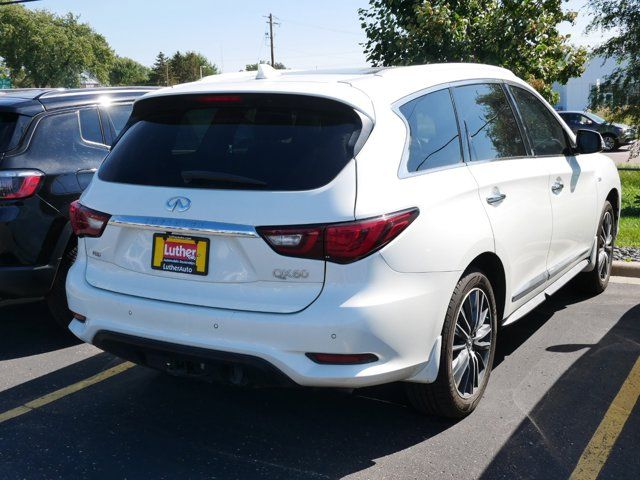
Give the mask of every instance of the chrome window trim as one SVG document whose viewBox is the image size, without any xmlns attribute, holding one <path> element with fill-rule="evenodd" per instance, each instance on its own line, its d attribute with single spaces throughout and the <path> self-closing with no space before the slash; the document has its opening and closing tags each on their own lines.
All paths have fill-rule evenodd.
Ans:
<svg viewBox="0 0 640 480">
<path fill-rule="evenodd" d="M 234 224 L 219 222 L 203 221 L 157 217 L 117 215 L 109 219 L 109 224 L 114 226 L 162 232 L 169 232 L 181 234 L 201 234 L 219 236 L 254 238 L 259 237 L 254 227 L 245 225 Z"/>
<path fill-rule="evenodd" d="M 528 85 L 513 81 L 509 80 L 505 80 L 504 83 L 510 87 L 514 87 L 523 89 L 534 95 L 537 99 L 541 101 L 542 105 L 548 110 L 560 125 L 561 127 L 568 136 L 571 148 L 575 148 L 575 136 L 564 120 L 562 118 L 557 111 L 549 107 L 545 99 L 534 89 Z M 543 155 L 546 156 L 559 156 L 557 155 Z M 535 155 L 533 156 L 539 157 L 543 157 L 541 156 Z"/>
<path fill-rule="evenodd" d="M 462 161 L 455 164 L 418 170 L 412 172 L 408 170 L 408 166 L 410 142 L 410 126 L 407 120 L 399 109 L 406 104 L 420 97 L 443 90 L 448 90 L 450 86 L 459 82 L 448 82 L 431 86 L 413 93 L 394 102 L 391 106 L 392 111 L 398 116 L 405 126 L 405 137 L 402 156 L 398 170 L 398 178 L 403 179 L 415 176 L 419 176 L 429 173 L 465 166 L 465 158 L 461 154 Z M 457 123 L 458 117 L 452 100 L 452 105 Z M 459 131 L 459 136 L 462 134 Z"/>
<path fill-rule="evenodd" d="M 80 116 L 80 110 L 88 110 L 92 108 L 94 109 L 98 115 L 98 120 L 101 134 L 103 139 L 105 139 L 104 131 L 102 127 L 102 123 L 97 105 L 89 105 L 77 109 L 78 125 L 80 136 L 81 142 L 90 146 L 100 147 L 108 151 L 110 150 L 109 146 L 104 143 L 96 142 L 86 139 L 83 135 L 82 122 Z"/>
<path fill-rule="evenodd" d="M 502 84 L 511 84 L 525 88 L 520 83 L 506 79 L 492 78 L 478 78 L 474 79 L 459 80 L 452 82 L 447 82 L 431 86 L 413 93 L 393 102 L 391 108 L 394 113 L 401 119 L 405 126 L 405 140 L 402 156 L 398 170 L 398 178 L 402 179 L 465 166 L 501 161 L 529 159 L 534 157 L 528 154 L 524 156 L 519 156 L 505 157 L 476 161 L 472 161 L 468 158 L 468 153 L 463 142 L 463 155 L 462 162 L 455 164 L 440 167 L 428 168 L 414 172 L 409 172 L 407 167 L 410 138 L 410 128 L 408 123 L 400 111 L 400 107 L 413 100 L 420 97 L 440 90 L 449 89 L 462 86 L 487 83 Z M 452 98 L 456 119 L 459 125 L 460 119 L 455 102 Z M 523 137 L 523 142 L 525 142 L 525 150 L 528 150 L 527 145 L 527 139 Z M 517 112 L 513 112 L 516 122 L 520 122 L 516 113 Z M 507 92 L 504 92 L 508 102 L 511 102 Z M 536 91 L 537 97 L 542 98 Z M 465 133 L 460 131 L 462 137 Z M 521 126 L 518 124 L 519 132 Z"/>
</svg>

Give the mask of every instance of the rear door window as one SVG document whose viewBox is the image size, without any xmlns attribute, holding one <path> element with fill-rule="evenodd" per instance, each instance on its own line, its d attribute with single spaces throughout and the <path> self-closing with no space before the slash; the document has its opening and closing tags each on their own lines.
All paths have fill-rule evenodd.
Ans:
<svg viewBox="0 0 640 480">
<path fill-rule="evenodd" d="M 521 88 L 511 86 L 510 88 L 519 111 L 531 144 L 534 155 L 538 156 L 551 155 L 564 155 L 570 151 L 564 130 L 554 115 L 546 108 L 542 102 L 531 93 Z"/>
<path fill-rule="evenodd" d="M 409 150 L 407 162 L 407 170 L 411 172 L 457 164 L 462 162 L 459 131 L 449 90 L 444 89 L 417 98 L 402 105 L 399 109 L 409 126 Z"/>
<path fill-rule="evenodd" d="M 85 168 L 96 168 L 107 152 L 104 146 L 85 142 L 81 134 L 78 111 L 73 111 L 49 114 L 39 121 L 29 147 L 30 157 L 36 159 L 42 159 L 55 164 L 71 167 L 75 170 Z"/>
<path fill-rule="evenodd" d="M 157 186 L 224 189 L 305 190 L 318 188 L 331 182 L 353 157 L 353 149 L 362 127 L 360 118 L 353 109 L 337 101 L 308 96 L 277 94 L 247 94 L 243 95 L 220 95 L 156 97 L 143 100 L 136 105 L 131 124 L 114 147 L 98 174 L 102 180 L 122 183 Z"/>
<path fill-rule="evenodd" d="M 466 136 L 470 153 L 470 161 L 484 161 L 502 158 L 521 157 L 526 156 L 526 149 L 515 117 L 501 84 L 493 83 L 489 84 L 472 84 L 453 88 L 456 107 L 461 123 L 461 127 Z"/>
</svg>

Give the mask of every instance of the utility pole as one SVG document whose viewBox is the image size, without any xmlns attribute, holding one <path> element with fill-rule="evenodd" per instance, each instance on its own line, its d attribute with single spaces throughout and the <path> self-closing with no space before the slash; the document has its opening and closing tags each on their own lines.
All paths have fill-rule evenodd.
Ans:
<svg viewBox="0 0 640 480">
<path fill-rule="evenodd" d="M 275 67 L 274 50 L 274 41 L 273 26 L 275 25 L 279 25 L 279 23 L 278 22 L 274 22 L 274 18 L 278 19 L 275 17 L 270 13 L 266 18 L 268 18 L 269 29 L 270 49 L 271 61 L 271 65 L 274 69 Z"/>
</svg>

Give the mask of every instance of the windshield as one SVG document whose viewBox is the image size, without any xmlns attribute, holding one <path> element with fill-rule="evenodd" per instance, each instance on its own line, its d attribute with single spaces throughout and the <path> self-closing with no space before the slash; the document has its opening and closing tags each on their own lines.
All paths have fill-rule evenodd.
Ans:
<svg viewBox="0 0 640 480">
<path fill-rule="evenodd" d="M 134 111 L 131 125 L 116 144 L 100 170 L 99 177 L 106 181 L 143 185 L 177 187 L 226 189 L 303 190 L 318 188 L 331 182 L 353 157 L 353 149 L 362 126 L 359 116 L 349 107 L 337 101 L 298 95 L 264 94 L 155 97 L 139 103 Z"/>
<path fill-rule="evenodd" d="M 591 112 L 585 112 L 585 115 L 597 123 L 607 123 L 607 120 Z"/>
</svg>

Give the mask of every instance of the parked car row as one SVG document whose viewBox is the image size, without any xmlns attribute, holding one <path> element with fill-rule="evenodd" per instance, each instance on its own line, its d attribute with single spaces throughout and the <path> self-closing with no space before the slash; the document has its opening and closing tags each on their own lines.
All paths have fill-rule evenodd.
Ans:
<svg viewBox="0 0 640 480">
<path fill-rule="evenodd" d="M 353 388 L 403 380 L 412 404 L 421 411 L 460 419 L 475 409 L 487 385 L 501 328 L 517 321 L 576 276 L 587 290 L 597 294 L 607 288 L 620 209 L 620 183 L 615 165 L 600 152 L 604 143 L 599 133 L 578 128 L 576 136 L 535 90 L 506 70 L 483 65 L 451 64 L 316 72 L 276 71 L 262 64 L 257 73 L 219 75 L 199 82 L 151 92 L 135 102 L 131 116 L 81 198 L 69 206 L 73 240 L 51 257 L 72 263 L 66 281 L 71 332 L 81 339 L 131 361 L 178 375 L 226 380 L 240 384 L 255 382 Z M 54 203 L 45 192 L 64 180 L 50 179 L 7 184 L 30 200 L 2 200 L 2 208 L 48 208 Z M 4 163 L 0 164 L 2 173 L 23 167 L 24 163 Z M 75 170 L 72 176 L 79 185 L 82 171 Z M 70 228 L 63 214 L 58 228 Z M 5 234 L 13 242 L 15 226 Z M 74 119 L 82 126 L 79 108 Z"/>
</svg>

